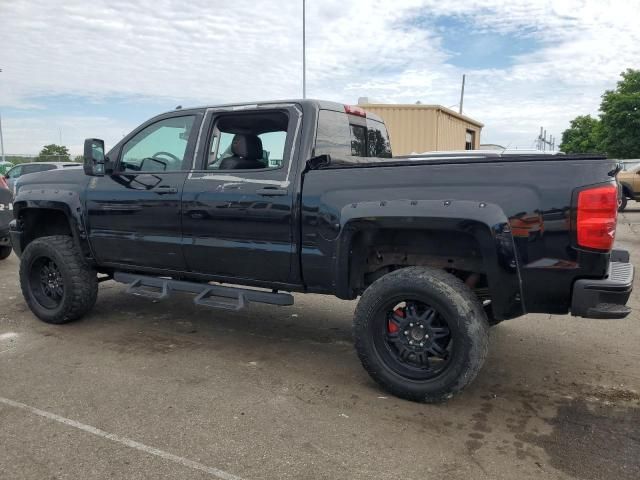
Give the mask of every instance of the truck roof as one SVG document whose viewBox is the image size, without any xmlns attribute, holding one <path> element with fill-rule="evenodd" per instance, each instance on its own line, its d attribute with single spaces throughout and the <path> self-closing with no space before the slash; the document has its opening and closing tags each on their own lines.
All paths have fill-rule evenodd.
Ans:
<svg viewBox="0 0 640 480">
<path fill-rule="evenodd" d="M 236 111 L 264 106 L 273 106 L 296 103 L 296 104 L 305 105 L 319 109 L 331 110 L 340 112 L 344 112 L 345 104 L 337 102 L 317 99 L 278 99 L 272 100 L 232 103 L 203 105 L 196 107 L 180 108 L 180 111 L 184 111 L 210 109 L 230 109 Z M 366 117 L 383 123 L 382 117 L 368 111 L 367 110 Z M 174 112 L 177 110 L 173 110 L 162 113 L 164 114 Z M 347 104 L 357 107 L 357 104 Z"/>
</svg>

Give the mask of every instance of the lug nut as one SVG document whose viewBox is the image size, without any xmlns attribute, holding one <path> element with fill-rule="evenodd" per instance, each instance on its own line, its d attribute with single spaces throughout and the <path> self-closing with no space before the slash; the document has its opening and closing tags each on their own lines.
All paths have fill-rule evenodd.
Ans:
<svg viewBox="0 0 640 480">
<path fill-rule="evenodd" d="M 411 339 L 409 342 L 410 345 L 413 345 L 413 341 Z"/>
<path fill-rule="evenodd" d="M 415 325 L 412 323 L 409 324 L 411 328 L 412 327 Z"/>
<path fill-rule="evenodd" d="M 422 342 L 418 345 L 421 347 L 425 346 L 424 345 L 424 343 Z"/>
<path fill-rule="evenodd" d="M 405 335 L 408 335 L 409 333 L 408 329 L 407 331 L 406 329 L 404 332 Z"/>
<path fill-rule="evenodd" d="M 421 323 L 419 327 L 422 329 L 424 329 L 424 327 Z"/>
</svg>

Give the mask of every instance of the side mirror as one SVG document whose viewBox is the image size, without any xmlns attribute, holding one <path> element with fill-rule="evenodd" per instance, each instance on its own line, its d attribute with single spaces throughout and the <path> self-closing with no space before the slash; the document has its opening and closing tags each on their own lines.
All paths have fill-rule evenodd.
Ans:
<svg viewBox="0 0 640 480">
<path fill-rule="evenodd" d="M 105 176 L 105 162 L 104 141 L 100 139 L 85 139 L 84 146 L 84 161 L 83 166 L 85 174 L 91 176 Z"/>
<path fill-rule="evenodd" d="M 307 161 L 307 169 L 312 170 L 319 169 L 331 165 L 331 156 L 327 154 L 323 154 L 312 158 Z"/>
</svg>

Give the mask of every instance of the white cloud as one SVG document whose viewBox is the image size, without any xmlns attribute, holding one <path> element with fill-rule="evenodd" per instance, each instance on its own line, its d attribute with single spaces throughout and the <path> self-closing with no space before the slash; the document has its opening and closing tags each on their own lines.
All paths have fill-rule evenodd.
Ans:
<svg viewBox="0 0 640 480">
<path fill-rule="evenodd" d="M 468 73 L 465 112 L 486 124 L 482 141 L 529 146 L 541 125 L 558 136 L 576 114 L 596 113 L 603 90 L 614 86 L 620 72 L 629 67 L 640 68 L 640 1 L 522 1 L 476 0 L 467 2 L 436 0 L 364 1 L 308 0 L 308 92 L 310 96 L 352 103 L 361 95 L 385 101 L 437 103 L 449 106 L 458 103 L 460 75 Z M 134 125 L 119 123 L 88 112 L 78 115 L 42 113 L 39 98 L 55 95 L 71 95 L 96 99 L 127 98 L 135 104 L 145 98 L 182 105 L 296 97 L 301 95 L 301 1 L 172 1 L 166 0 L 82 2 L 50 1 L 1 2 L 0 17 L 0 106 L 31 109 L 28 116 L 4 117 L 6 150 L 36 152 L 44 140 L 56 142 L 58 127 L 76 150 L 83 136 L 101 136 L 113 142 Z M 438 31 L 415 27 L 408 21 L 417 16 L 457 16 L 473 22 L 475 30 L 529 37 L 540 47 L 534 52 L 519 56 L 510 68 L 466 70 L 451 65 Z"/>
</svg>

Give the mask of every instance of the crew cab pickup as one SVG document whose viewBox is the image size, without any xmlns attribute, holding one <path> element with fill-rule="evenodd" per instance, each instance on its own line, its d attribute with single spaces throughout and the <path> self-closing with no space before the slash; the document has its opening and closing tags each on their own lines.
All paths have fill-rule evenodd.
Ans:
<svg viewBox="0 0 640 480">
<path fill-rule="evenodd" d="M 355 347 L 365 369 L 381 386 L 400 397 L 434 403 L 448 398 L 473 380 L 487 355 L 489 325 L 534 312 L 574 315 L 589 318 L 623 318 L 631 312 L 626 305 L 633 284 L 633 269 L 626 251 L 613 250 L 617 211 L 616 163 L 600 156 L 535 156 L 472 152 L 392 158 L 387 130 L 381 119 L 356 107 L 309 99 L 174 110 L 143 123 L 106 153 L 102 139 L 86 140 L 84 170 L 63 170 L 31 175 L 23 182 L 14 203 L 11 236 L 14 251 L 21 256 L 20 279 L 24 298 L 35 315 L 49 323 L 66 323 L 88 314 L 96 301 L 99 282 L 112 279 L 127 285 L 127 292 L 162 299 L 177 291 L 193 293 L 195 304 L 234 311 L 256 302 L 289 306 L 294 300 L 291 292 L 314 293 L 359 300 L 353 320 Z"/>
</svg>

